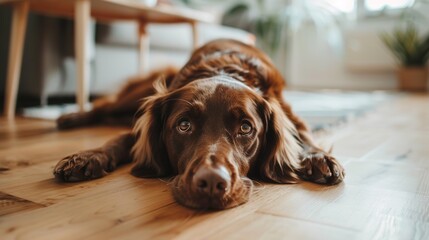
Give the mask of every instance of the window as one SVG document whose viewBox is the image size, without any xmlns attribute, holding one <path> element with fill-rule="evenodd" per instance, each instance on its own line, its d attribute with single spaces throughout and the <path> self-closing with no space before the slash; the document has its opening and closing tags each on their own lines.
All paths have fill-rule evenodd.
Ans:
<svg viewBox="0 0 429 240">
<path fill-rule="evenodd" d="M 330 0 L 326 1 L 328 2 L 333 6 L 339 11 L 345 13 L 352 13 L 355 9 L 355 0 Z"/>
<path fill-rule="evenodd" d="M 363 19 L 368 17 L 387 16 L 396 16 L 400 14 L 403 9 L 410 7 L 417 3 L 420 0 L 329 0 L 329 3 L 336 9 L 340 12 L 349 16 L 353 18 Z"/>
<path fill-rule="evenodd" d="M 381 11 L 385 9 L 399 9 L 404 8 L 410 6 L 414 3 L 414 0 L 365 0 L 364 6 L 366 10 L 370 12 L 377 11 Z"/>
</svg>

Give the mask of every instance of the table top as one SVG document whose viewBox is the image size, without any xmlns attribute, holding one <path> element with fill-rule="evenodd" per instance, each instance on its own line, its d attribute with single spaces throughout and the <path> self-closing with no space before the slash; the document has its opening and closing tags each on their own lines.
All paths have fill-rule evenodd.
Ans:
<svg viewBox="0 0 429 240">
<path fill-rule="evenodd" d="M 121 20 L 139 20 L 151 23 L 169 23 L 192 22 L 198 21 L 201 22 L 214 22 L 214 16 L 208 13 L 191 9 L 164 5 L 152 7 L 147 6 L 140 2 L 128 0 L 88 0 L 91 4 L 91 16 L 96 19 L 104 21 Z M 30 9 L 33 11 L 45 14 L 57 16 L 73 17 L 75 2 L 80 0 L 0 0 L 0 4 L 11 4 L 26 1 L 30 2 Z"/>
</svg>

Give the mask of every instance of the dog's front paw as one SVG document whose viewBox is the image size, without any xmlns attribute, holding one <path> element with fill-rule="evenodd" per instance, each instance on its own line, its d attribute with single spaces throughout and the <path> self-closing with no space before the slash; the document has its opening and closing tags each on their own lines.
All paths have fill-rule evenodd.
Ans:
<svg viewBox="0 0 429 240">
<path fill-rule="evenodd" d="M 303 156 L 302 163 L 302 177 L 306 180 L 321 184 L 325 184 L 332 185 L 337 184 L 343 181 L 345 174 L 344 169 L 338 161 L 327 153 L 323 152 L 316 152 L 312 153 L 309 153 Z"/>
<path fill-rule="evenodd" d="M 105 153 L 100 151 L 88 151 L 71 155 L 66 157 L 57 163 L 54 169 L 53 173 L 56 179 L 63 181 L 69 182 L 73 182 L 94 179 L 99 178 L 107 174 L 104 167 L 108 161 L 108 159 Z"/>
</svg>

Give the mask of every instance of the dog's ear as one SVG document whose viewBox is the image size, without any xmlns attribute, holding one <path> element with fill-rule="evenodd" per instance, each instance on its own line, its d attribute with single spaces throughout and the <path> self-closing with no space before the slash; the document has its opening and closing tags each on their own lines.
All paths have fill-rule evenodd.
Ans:
<svg viewBox="0 0 429 240">
<path fill-rule="evenodd" d="M 173 171 L 169 161 L 163 137 L 163 132 L 165 120 L 168 116 L 168 101 L 169 95 L 165 86 L 160 80 L 154 86 L 157 91 L 156 94 L 145 99 L 143 104 L 140 110 L 144 113 L 140 116 L 135 125 L 133 131 L 136 137 L 136 142 L 132 149 L 132 153 L 135 164 L 131 171 L 134 176 L 143 177 L 161 177 L 170 175 Z"/>
<path fill-rule="evenodd" d="M 259 157 L 257 165 L 259 172 L 259 176 L 263 179 L 279 183 L 296 183 L 299 179 L 296 171 L 300 168 L 299 159 L 299 155 L 302 149 L 298 139 L 298 134 L 295 127 L 283 110 L 278 100 L 273 98 L 273 99 L 264 100 L 259 111 L 263 113 L 263 119 L 265 119 L 265 129 L 264 144 Z"/>
</svg>

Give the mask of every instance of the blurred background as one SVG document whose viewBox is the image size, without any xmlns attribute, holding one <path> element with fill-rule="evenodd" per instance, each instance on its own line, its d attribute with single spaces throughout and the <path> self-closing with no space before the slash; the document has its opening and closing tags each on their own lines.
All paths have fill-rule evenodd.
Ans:
<svg viewBox="0 0 429 240">
<path fill-rule="evenodd" d="M 215 38 L 232 38 L 250 43 L 256 39 L 256 45 L 269 55 L 287 80 L 290 89 L 307 90 L 336 89 L 352 91 L 401 90 L 403 86 L 398 81 L 398 70 L 404 67 L 421 68 L 426 73 L 422 89 L 426 89 L 427 73 L 426 65 L 429 49 L 428 33 L 429 29 L 429 0 L 248 0 L 152 0 L 150 4 L 171 5 L 180 8 L 193 8 L 213 14 L 216 20 L 214 24 L 198 23 L 200 45 Z M 74 59 L 73 20 L 50 17 L 31 13 L 28 22 L 18 98 L 18 108 L 70 102 L 74 102 L 76 72 Z M 115 92 L 127 78 L 137 73 L 138 63 L 137 24 L 132 22 L 122 22 L 106 23 L 93 22 L 91 30 L 91 96 L 94 97 Z M 150 50 L 150 70 L 172 65 L 179 67 L 185 63 L 192 50 L 192 37 L 190 25 L 184 24 L 166 25 L 153 24 L 149 26 Z M 6 74 L 11 21 L 11 7 L 0 5 L 0 101 L 4 100 L 4 86 Z M 133 0 L 146 3 L 146 0 Z"/>
</svg>

